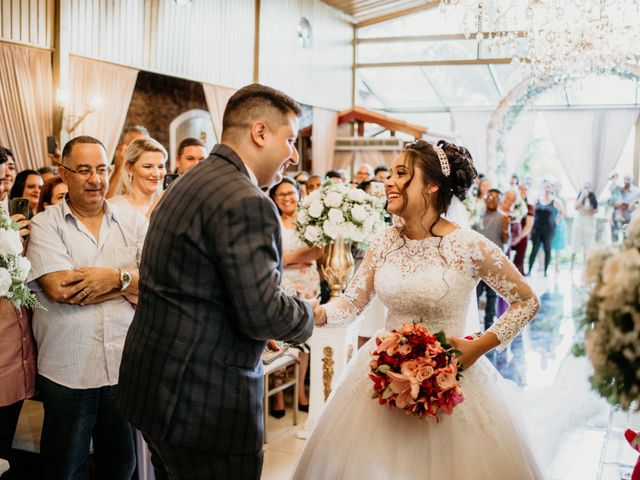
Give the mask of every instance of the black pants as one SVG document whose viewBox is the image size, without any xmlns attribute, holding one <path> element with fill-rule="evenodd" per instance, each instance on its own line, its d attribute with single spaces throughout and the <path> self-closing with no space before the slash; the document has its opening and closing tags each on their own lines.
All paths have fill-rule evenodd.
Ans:
<svg viewBox="0 0 640 480">
<path fill-rule="evenodd" d="M 165 443 L 154 442 L 145 436 L 151 453 L 151 459 L 154 469 L 156 480 L 205 480 L 214 479 L 237 480 L 259 480 L 261 476 L 263 460 L 263 451 L 250 454 L 237 455 L 225 454 L 214 454 Z"/>
<path fill-rule="evenodd" d="M 532 231 L 531 235 L 532 249 L 529 258 L 529 274 L 531 273 L 533 265 L 541 244 L 543 245 L 545 255 L 544 266 L 544 274 L 546 277 L 548 267 L 551 261 L 551 245 L 555 230 L 555 228 L 547 228 L 544 229 Z"/>
<path fill-rule="evenodd" d="M 483 281 L 480 281 L 477 286 L 476 292 L 478 301 L 483 292 L 486 292 L 485 317 L 484 322 L 484 326 L 485 330 L 489 329 L 493 325 L 496 313 L 496 309 L 497 295 L 493 289 Z"/>
<path fill-rule="evenodd" d="M 7 459 L 11 465 L 11 448 L 23 402 L 22 400 L 11 405 L 0 407 L 0 458 Z"/>
</svg>

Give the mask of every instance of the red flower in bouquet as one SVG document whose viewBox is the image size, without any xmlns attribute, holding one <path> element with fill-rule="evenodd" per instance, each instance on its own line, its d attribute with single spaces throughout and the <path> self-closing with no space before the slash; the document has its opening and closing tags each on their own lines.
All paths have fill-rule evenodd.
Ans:
<svg viewBox="0 0 640 480">
<path fill-rule="evenodd" d="M 421 417 L 429 416 L 439 420 L 442 413 L 450 415 L 455 407 L 464 400 L 460 385 L 460 375 L 461 369 L 456 359 L 458 352 L 446 343 L 446 335 L 441 331 L 434 335 L 422 324 L 404 324 L 401 329 L 382 332 L 376 339 L 376 348 L 372 353 L 370 378 L 373 383 L 374 392 L 372 398 L 377 398 L 380 404 L 401 409 L 409 414 Z"/>
</svg>

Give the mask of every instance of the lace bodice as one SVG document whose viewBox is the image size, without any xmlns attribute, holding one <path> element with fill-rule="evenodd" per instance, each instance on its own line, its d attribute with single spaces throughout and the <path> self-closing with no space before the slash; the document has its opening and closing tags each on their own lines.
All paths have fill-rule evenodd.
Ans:
<svg viewBox="0 0 640 480">
<path fill-rule="evenodd" d="M 371 244 L 360 267 L 343 295 L 334 302 L 327 305 L 328 325 L 342 325 L 354 320 L 377 294 L 388 309 L 386 328 L 399 328 L 403 323 L 422 321 L 434 332 L 442 330 L 449 336 L 462 336 L 469 333 L 464 331 L 467 310 L 471 296 L 479 279 L 483 280 L 510 304 L 509 309 L 488 329 L 500 339 L 499 349 L 503 349 L 535 315 L 539 308 L 539 300 L 514 266 L 497 246 L 480 234 L 471 230 L 458 229 L 442 238 L 430 237 L 423 240 L 411 240 L 401 236 L 395 227 L 390 227 Z"/>
</svg>

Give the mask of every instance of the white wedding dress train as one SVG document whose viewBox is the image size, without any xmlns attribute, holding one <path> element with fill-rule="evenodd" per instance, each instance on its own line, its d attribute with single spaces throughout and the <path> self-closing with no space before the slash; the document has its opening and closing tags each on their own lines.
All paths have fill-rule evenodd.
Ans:
<svg viewBox="0 0 640 480">
<path fill-rule="evenodd" d="M 368 377 L 370 354 L 374 347 L 373 338 L 360 350 L 347 369 L 324 411 L 297 464 L 293 479 L 398 480 L 428 479 L 449 480 L 522 480 L 543 478 L 527 442 L 523 425 L 512 410 L 508 384 L 486 359 L 482 358 L 463 372 L 462 388 L 465 399 L 450 416 L 444 415 L 438 424 L 434 419 L 420 419 L 380 404 L 372 398 L 372 383 Z M 424 322 L 434 333 L 443 329 L 448 336 L 464 336 L 467 307 L 477 281 L 480 277 L 510 302 L 510 309 L 489 329 L 500 338 L 502 349 L 537 312 L 539 302 L 518 272 L 497 247 L 476 232 L 459 229 L 444 237 L 413 241 L 400 236 L 397 229 L 391 228 L 369 248 L 363 263 L 344 295 L 328 306 L 329 324 L 343 324 L 355 318 L 376 293 L 388 309 L 386 328 L 397 328 L 407 322 Z"/>
</svg>

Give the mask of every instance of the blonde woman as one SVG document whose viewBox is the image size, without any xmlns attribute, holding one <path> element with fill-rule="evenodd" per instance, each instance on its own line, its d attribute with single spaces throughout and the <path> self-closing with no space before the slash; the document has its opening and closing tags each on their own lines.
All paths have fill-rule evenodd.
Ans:
<svg viewBox="0 0 640 480">
<path fill-rule="evenodd" d="M 145 215 L 149 212 L 162 188 L 163 180 L 166 174 L 166 163 L 168 156 L 166 149 L 157 141 L 149 137 L 142 137 L 132 142 L 124 153 L 124 174 L 120 177 L 119 184 L 116 190 L 116 195 L 109 200 L 116 204 L 132 208 Z"/>
</svg>

